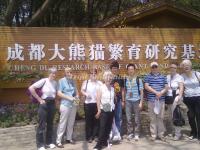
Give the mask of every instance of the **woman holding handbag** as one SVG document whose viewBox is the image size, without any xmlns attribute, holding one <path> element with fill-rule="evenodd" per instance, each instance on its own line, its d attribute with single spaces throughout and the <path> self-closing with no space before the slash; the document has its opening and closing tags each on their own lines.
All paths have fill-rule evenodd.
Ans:
<svg viewBox="0 0 200 150">
<path fill-rule="evenodd" d="M 184 80 L 183 80 L 182 76 L 177 73 L 178 64 L 176 63 L 171 63 L 170 66 L 170 73 L 171 74 L 167 75 L 167 79 L 168 87 L 169 87 L 165 98 L 165 104 L 168 106 L 167 113 L 169 113 L 170 118 L 169 118 L 171 126 L 174 127 L 175 133 L 174 140 L 179 140 L 181 137 L 181 128 L 182 127 L 174 126 L 172 121 L 173 119 L 173 114 L 175 109 L 177 105 L 181 104 L 181 102 L 183 98 L 182 96 L 183 92 L 183 84 Z"/>
<path fill-rule="evenodd" d="M 96 98 L 97 90 L 102 83 L 96 79 L 97 77 L 97 69 L 93 69 L 89 71 L 89 79 L 84 81 L 81 88 L 81 92 L 84 96 L 84 106 L 86 126 L 85 130 L 86 134 L 86 140 L 90 143 L 93 141 L 96 136 L 98 136 L 99 124 L 99 119 L 96 119 L 95 116 L 97 112 L 97 107 Z"/>
<path fill-rule="evenodd" d="M 96 115 L 96 118 L 100 118 L 100 126 L 98 140 L 96 145 L 94 148 L 94 150 L 100 150 L 104 147 L 109 146 L 108 140 L 112 125 L 113 121 L 115 104 L 114 103 L 114 89 L 111 85 L 111 84 L 113 77 L 113 73 L 112 75 L 111 71 L 105 71 L 103 75 L 104 84 L 101 85 L 97 92 L 97 105 L 98 111 Z"/>
<path fill-rule="evenodd" d="M 46 137 L 46 143 L 47 147 L 51 148 L 55 148 L 55 144 L 53 142 L 53 124 L 55 109 L 55 100 L 57 89 L 57 82 L 55 81 L 56 73 L 57 72 L 56 68 L 50 68 L 49 70 L 49 74 L 48 78 L 44 78 L 36 82 L 29 87 L 29 89 L 32 95 L 37 99 L 39 103 L 38 116 L 39 120 L 38 125 L 36 136 L 36 139 L 38 150 L 46 150 L 45 145 L 45 141 L 44 137 Z M 36 89 L 37 89 L 40 88 L 42 93 L 41 97 L 36 93 Z M 46 131 L 46 136 L 45 133 L 45 129 Z"/>
<path fill-rule="evenodd" d="M 192 64 L 190 60 L 183 60 L 181 64 L 182 66 L 183 72 L 182 76 L 184 79 L 184 97 L 183 101 L 186 105 L 188 109 L 188 112 L 187 112 L 189 123 L 191 128 L 190 139 L 196 139 L 200 140 L 200 72 L 194 71 L 192 69 Z"/>
</svg>

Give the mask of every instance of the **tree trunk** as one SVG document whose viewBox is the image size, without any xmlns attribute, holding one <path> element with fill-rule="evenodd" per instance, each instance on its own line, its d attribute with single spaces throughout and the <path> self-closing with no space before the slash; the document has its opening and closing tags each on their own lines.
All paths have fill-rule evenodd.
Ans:
<svg viewBox="0 0 200 150">
<path fill-rule="evenodd" d="M 12 26 L 13 18 L 18 9 L 19 4 L 20 6 L 21 0 L 9 0 L 9 2 L 6 12 L 4 20 L 5 25 L 10 26 Z"/>
<path fill-rule="evenodd" d="M 92 27 L 93 23 L 93 10 L 94 0 L 88 0 L 88 5 L 87 3 L 88 7 L 87 6 L 88 13 L 88 27 Z"/>
<path fill-rule="evenodd" d="M 39 9 L 34 13 L 32 17 L 26 24 L 26 26 L 32 26 L 39 20 L 43 17 L 49 8 L 49 6 L 50 8 L 52 4 L 58 2 L 55 0 L 45 0 L 45 1 Z"/>
</svg>

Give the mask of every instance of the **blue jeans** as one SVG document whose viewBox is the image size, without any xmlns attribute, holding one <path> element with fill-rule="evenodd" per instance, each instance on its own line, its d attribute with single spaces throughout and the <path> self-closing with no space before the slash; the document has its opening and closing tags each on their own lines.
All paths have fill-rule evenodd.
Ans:
<svg viewBox="0 0 200 150">
<path fill-rule="evenodd" d="M 118 99 L 116 104 L 115 107 L 115 112 L 114 116 L 115 118 L 115 122 L 119 132 L 121 133 L 121 129 L 122 119 L 122 106 L 121 99 Z"/>
</svg>

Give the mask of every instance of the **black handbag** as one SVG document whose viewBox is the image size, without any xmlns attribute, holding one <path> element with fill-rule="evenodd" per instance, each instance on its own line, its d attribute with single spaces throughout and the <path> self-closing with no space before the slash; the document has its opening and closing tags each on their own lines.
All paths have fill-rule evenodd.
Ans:
<svg viewBox="0 0 200 150">
<path fill-rule="evenodd" d="M 174 100 L 177 95 L 176 94 L 176 90 L 173 90 L 172 93 L 173 96 L 165 96 L 165 104 L 173 104 Z"/>
<path fill-rule="evenodd" d="M 185 121 L 181 111 L 181 109 L 179 105 L 177 105 L 173 113 L 173 124 L 176 126 L 184 126 L 185 125 Z"/>
</svg>

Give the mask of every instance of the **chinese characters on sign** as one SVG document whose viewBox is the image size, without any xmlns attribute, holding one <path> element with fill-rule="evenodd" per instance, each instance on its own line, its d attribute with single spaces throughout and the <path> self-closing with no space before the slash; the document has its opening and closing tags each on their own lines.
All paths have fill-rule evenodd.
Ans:
<svg viewBox="0 0 200 150">
<path fill-rule="evenodd" d="M 110 55 L 108 60 L 123 60 L 123 51 L 127 51 L 129 60 L 138 60 L 142 54 L 141 55 L 141 50 L 144 49 L 145 54 L 145 58 L 151 60 L 155 60 L 159 59 L 159 54 L 164 54 L 164 59 L 171 59 L 173 60 L 178 59 L 176 49 L 177 51 L 177 46 L 174 45 L 169 43 L 164 46 L 163 48 L 158 44 L 148 44 L 142 47 L 140 44 L 134 44 L 125 46 L 121 44 L 117 43 L 112 43 L 108 44 L 108 47 L 102 44 L 95 44 L 89 45 L 87 48 L 85 45 L 78 43 L 71 43 L 67 49 L 64 48 L 59 46 L 59 44 L 55 43 L 53 48 L 47 50 L 49 51 L 53 51 L 53 55 L 47 59 L 51 61 L 55 59 L 66 60 L 67 60 L 66 56 L 69 52 L 69 56 L 68 60 L 70 61 L 75 60 L 86 60 L 86 49 L 90 50 L 89 51 L 89 60 L 105 60 L 105 50 L 107 49 Z M 35 60 L 40 61 L 46 57 L 45 52 L 47 53 L 48 52 L 44 51 L 45 45 L 43 44 L 37 44 L 31 43 L 27 50 L 28 50 L 28 54 L 29 58 L 30 61 Z M 24 51 L 26 50 L 23 46 L 18 43 L 15 43 L 13 47 L 8 47 L 8 51 L 7 60 L 16 60 L 23 61 L 25 60 Z M 194 49 L 194 45 L 190 44 L 183 44 L 180 48 L 182 49 L 181 56 L 182 59 L 194 59 L 197 54 L 196 54 Z M 196 57 L 200 58 L 200 55 Z"/>
</svg>

